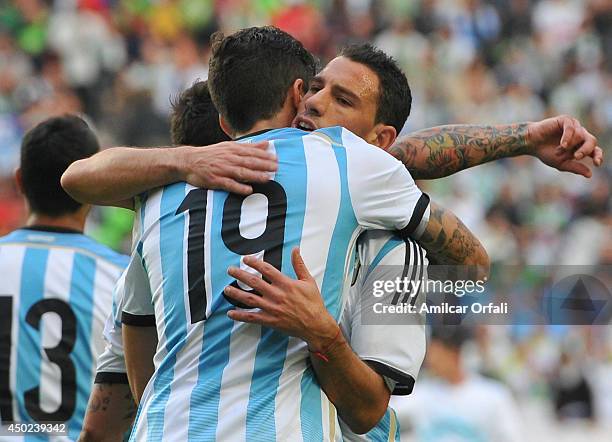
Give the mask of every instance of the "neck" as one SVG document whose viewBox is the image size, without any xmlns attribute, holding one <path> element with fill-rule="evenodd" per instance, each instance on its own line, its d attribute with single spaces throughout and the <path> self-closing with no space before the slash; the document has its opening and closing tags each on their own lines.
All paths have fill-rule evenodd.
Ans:
<svg viewBox="0 0 612 442">
<path fill-rule="evenodd" d="M 453 362 L 450 366 L 446 377 L 448 382 L 454 385 L 460 384 L 464 381 L 466 376 L 464 371 L 462 365 L 459 355 L 457 355 Z"/>
<path fill-rule="evenodd" d="M 457 385 L 462 383 L 465 379 L 465 374 L 462 370 L 458 369 L 460 370 L 456 370 L 449 374 L 448 379 L 447 377 L 448 382 L 454 385 Z"/>
<path fill-rule="evenodd" d="M 55 217 L 40 214 L 32 213 L 29 217 L 26 223 L 26 226 L 42 226 L 57 227 L 77 230 L 82 232 L 84 230 L 86 215 L 86 211 L 84 217 L 80 210 L 77 212 L 72 214 Z"/>
<path fill-rule="evenodd" d="M 250 129 L 241 133 L 235 133 L 234 138 L 240 137 L 256 132 L 263 130 L 270 129 L 275 129 L 289 127 L 291 124 L 295 116 L 295 111 L 290 111 L 283 109 L 273 117 L 269 119 L 264 120 L 260 120 L 253 125 Z"/>
</svg>

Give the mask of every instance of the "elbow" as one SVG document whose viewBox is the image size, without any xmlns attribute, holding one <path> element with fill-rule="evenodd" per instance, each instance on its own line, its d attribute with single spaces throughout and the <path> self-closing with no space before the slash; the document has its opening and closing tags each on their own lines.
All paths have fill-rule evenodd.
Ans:
<svg viewBox="0 0 612 442">
<path fill-rule="evenodd" d="M 479 280 L 485 280 L 489 278 L 490 270 L 490 259 L 487 252 L 482 245 L 480 251 L 478 260 L 479 276 Z"/>
<path fill-rule="evenodd" d="M 481 244 L 479 249 L 475 255 L 474 264 L 476 267 L 476 276 L 474 279 L 478 281 L 484 281 L 488 280 L 490 272 L 490 259 L 487 252 Z"/>
<path fill-rule="evenodd" d="M 79 201 L 80 197 L 79 187 L 80 181 L 80 174 L 79 172 L 80 166 L 78 163 L 83 160 L 78 160 L 70 165 L 62 175 L 60 181 L 62 187 L 71 197 L 80 202 L 83 201 Z"/>
<path fill-rule="evenodd" d="M 355 434 L 364 434 L 368 432 L 378 424 L 385 414 L 388 406 L 389 396 L 387 396 L 386 400 L 379 400 L 362 407 L 358 410 L 354 410 L 349 419 L 343 418 L 346 423 Z"/>
<path fill-rule="evenodd" d="M 116 432 L 111 428 L 101 426 L 88 425 L 86 424 L 83 428 L 78 438 L 78 442 L 99 442 L 118 441 L 123 439 L 123 434 Z"/>
</svg>

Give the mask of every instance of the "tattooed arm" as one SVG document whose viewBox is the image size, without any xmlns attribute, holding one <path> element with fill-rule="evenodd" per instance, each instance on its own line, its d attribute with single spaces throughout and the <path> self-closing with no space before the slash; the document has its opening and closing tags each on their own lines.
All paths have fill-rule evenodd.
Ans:
<svg viewBox="0 0 612 442">
<path fill-rule="evenodd" d="M 123 440 L 124 435 L 130 428 L 136 413 L 137 408 L 133 398 L 128 384 L 114 383 L 95 383 L 92 391 L 82 431 L 79 438 L 79 442 L 89 442 L 118 441 Z"/>
<path fill-rule="evenodd" d="M 424 232 L 417 241 L 427 252 L 428 259 L 437 264 L 453 266 L 466 266 L 471 280 L 483 280 L 488 277 L 489 267 L 489 260 L 486 250 L 475 236 L 462 222 L 455 214 L 431 201 L 429 220 Z"/>
<path fill-rule="evenodd" d="M 415 179 L 430 179 L 443 177 L 471 167 L 504 158 L 527 154 L 535 156 L 550 167 L 590 177 L 592 172 L 588 167 L 577 161 L 587 157 L 591 157 L 595 166 L 600 166 L 603 161 L 603 151 L 597 144 L 597 139 L 582 127 L 578 121 L 568 116 L 560 116 L 533 123 L 522 123 L 492 126 L 464 125 L 450 125 L 421 130 L 400 138 L 389 148 L 389 152 L 404 163 Z"/>
</svg>

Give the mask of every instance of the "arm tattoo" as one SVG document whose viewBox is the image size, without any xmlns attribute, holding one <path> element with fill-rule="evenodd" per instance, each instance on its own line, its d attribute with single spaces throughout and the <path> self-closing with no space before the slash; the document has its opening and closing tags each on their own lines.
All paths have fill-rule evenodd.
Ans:
<svg viewBox="0 0 612 442">
<path fill-rule="evenodd" d="M 124 400 L 129 402 L 129 405 L 123 417 L 123 420 L 129 421 L 131 423 L 136 415 L 137 409 L 136 403 L 134 401 L 131 392 L 125 395 Z"/>
<path fill-rule="evenodd" d="M 415 179 L 430 179 L 444 177 L 465 169 L 499 159 L 529 153 L 530 147 L 527 142 L 527 122 L 509 125 L 489 126 L 465 125 L 447 125 L 422 130 L 397 139 L 395 143 L 389 148 L 389 152 L 404 164 Z"/>
<path fill-rule="evenodd" d="M 101 397 L 93 396 L 91 401 L 89 405 L 89 412 L 94 413 L 101 411 L 104 412 L 106 411 L 111 401 L 112 395 L 112 388 L 105 388 L 105 384 L 95 384 L 95 388 L 101 393 Z"/>
<path fill-rule="evenodd" d="M 439 264 L 456 265 L 464 265 L 475 264 L 480 256 L 480 252 L 484 250 L 478 240 L 456 216 L 451 212 L 446 210 L 435 204 L 431 204 L 431 210 L 429 222 L 425 231 L 417 242 L 434 258 L 435 262 Z"/>
</svg>

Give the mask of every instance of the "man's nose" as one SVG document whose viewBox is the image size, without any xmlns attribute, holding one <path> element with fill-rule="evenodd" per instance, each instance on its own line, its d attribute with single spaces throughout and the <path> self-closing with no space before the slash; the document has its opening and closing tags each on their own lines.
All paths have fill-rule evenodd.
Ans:
<svg viewBox="0 0 612 442">
<path fill-rule="evenodd" d="M 327 106 L 327 100 L 323 89 L 310 96 L 305 102 L 306 112 L 311 114 L 315 116 L 319 116 L 323 115 Z"/>
</svg>

